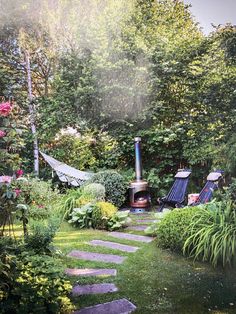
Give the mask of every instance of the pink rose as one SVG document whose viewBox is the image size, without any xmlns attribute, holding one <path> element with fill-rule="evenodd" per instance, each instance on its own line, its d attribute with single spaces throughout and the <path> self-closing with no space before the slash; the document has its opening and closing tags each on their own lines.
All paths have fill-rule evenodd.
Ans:
<svg viewBox="0 0 236 314">
<path fill-rule="evenodd" d="M 12 109 L 12 107 L 10 103 L 8 102 L 4 103 L 0 103 L 0 115 L 5 117 L 6 115 L 7 117 Z"/>
<path fill-rule="evenodd" d="M 14 192 L 16 193 L 16 197 L 18 197 L 22 191 L 19 189 L 15 189 Z"/>
<path fill-rule="evenodd" d="M 0 131 L 0 138 L 3 138 L 6 134 L 6 132 L 1 130 Z"/>
<path fill-rule="evenodd" d="M 20 169 L 16 170 L 15 174 L 16 172 L 16 177 L 18 178 L 22 176 L 24 172 L 22 169 Z"/>
<path fill-rule="evenodd" d="M 10 176 L 0 176 L 0 183 L 4 183 L 8 184 L 11 183 L 12 177 Z"/>
</svg>

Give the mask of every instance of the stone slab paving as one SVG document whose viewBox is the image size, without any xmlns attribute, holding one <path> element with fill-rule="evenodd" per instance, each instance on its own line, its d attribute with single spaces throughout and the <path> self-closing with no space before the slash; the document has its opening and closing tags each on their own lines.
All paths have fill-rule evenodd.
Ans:
<svg viewBox="0 0 236 314">
<path fill-rule="evenodd" d="M 126 229 L 129 230 L 140 231 L 144 231 L 148 226 L 149 225 L 137 225 L 133 226 L 130 226 Z"/>
<path fill-rule="evenodd" d="M 74 314 L 128 314 L 133 312 L 136 308 L 137 307 L 126 299 L 124 297 L 123 299 L 115 300 L 111 302 L 103 303 L 105 304 L 100 304 L 82 309 L 78 311 L 75 311 Z"/>
<path fill-rule="evenodd" d="M 89 268 L 81 269 L 73 269 L 67 268 L 64 273 L 70 276 L 116 276 L 117 274 L 117 270 L 115 269 L 87 269 Z"/>
<path fill-rule="evenodd" d="M 117 292 L 118 290 L 118 289 L 115 284 L 111 283 L 102 283 L 100 284 L 95 284 L 81 285 L 77 285 L 73 287 L 72 291 L 72 295 L 75 296 L 85 295 L 98 294 L 104 294 L 108 293 Z"/>
<path fill-rule="evenodd" d="M 91 261 L 98 261 L 112 263 L 118 264 L 122 264 L 127 257 L 116 255 L 108 254 L 104 254 L 92 252 L 87 252 L 83 251 L 73 250 L 68 255 L 69 257 L 73 257 L 79 259 Z"/>
<path fill-rule="evenodd" d="M 136 252 L 139 248 L 134 246 L 126 245 L 114 242 L 98 240 L 93 240 L 89 242 L 90 245 L 106 247 L 113 249 L 119 250 L 125 252 Z"/>
<path fill-rule="evenodd" d="M 116 238 L 125 239 L 129 240 L 142 242 L 147 243 L 152 242 L 154 239 L 150 237 L 146 236 L 136 235 L 127 233 L 117 232 L 109 232 L 108 235 L 109 235 Z"/>
<path fill-rule="evenodd" d="M 134 222 L 141 223 L 145 223 L 143 224 L 148 223 L 153 223 L 157 222 L 157 220 L 149 219 L 141 219 L 143 220 L 139 219 Z"/>
</svg>

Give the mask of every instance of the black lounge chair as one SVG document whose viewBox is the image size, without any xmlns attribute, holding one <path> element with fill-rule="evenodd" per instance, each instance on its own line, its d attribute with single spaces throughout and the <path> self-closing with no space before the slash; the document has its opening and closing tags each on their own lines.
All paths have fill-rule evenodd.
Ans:
<svg viewBox="0 0 236 314">
<path fill-rule="evenodd" d="M 207 177 L 207 181 L 205 185 L 199 194 L 199 196 L 196 202 L 192 203 L 191 206 L 194 206 L 200 204 L 204 204 L 208 202 L 212 199 L 213 196 L 213 192 L 218 189 L 219 182 L 223 179 L 223 176 L 222 176 L 224 172 L 221 170 L 217 170 L 215 171 L 210 173 Z"/>
<path fill-rule="evenodd" d="M 190 175 L 191 175 L 191 170 L 189 169 L 180 169 L 182 170 L 178 170 L 177 174 L 175 176 L 175 181 L 168 194 L 168 195 L 160 199 L 160 207 L 156 210 L 160 212 L 161 212 L 166 205 L 168 206 L 175 207 L 181 207 L 183 204 L 185 200 L 186 193 Z"/>
</svg>

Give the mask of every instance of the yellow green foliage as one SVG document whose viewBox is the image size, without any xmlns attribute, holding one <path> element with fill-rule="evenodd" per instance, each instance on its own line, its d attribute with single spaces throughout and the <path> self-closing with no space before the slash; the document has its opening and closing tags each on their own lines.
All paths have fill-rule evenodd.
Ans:
<svg viewBox="0 0 236 314">
<path fill-rule="evenodd" d="M 111 218 L 117 211 L 118 210 L 117 207 L 112 204 L 112 203 L 101 201 L 102 202 L 98 202 L 97 201 L 96 206 L 99 208 L 101 212 L 101 216 L 107 218 Z"/>
<path fill-rule="evenodd" d="M 76 204 L 79 208 L 80 207 L 89 203 L 93 201 L 93 198 L 91 196 L 87 195 L 83 195 L 76 200 Z"/>
</svg>

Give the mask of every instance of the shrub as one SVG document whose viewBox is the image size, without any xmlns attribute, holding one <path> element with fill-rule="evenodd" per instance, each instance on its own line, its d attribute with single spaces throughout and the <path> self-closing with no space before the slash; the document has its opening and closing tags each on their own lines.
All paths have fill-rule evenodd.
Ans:
<svg viewBox="0 0 236 314">
<path fill-rule="evenodd" d="M 97 202 L 96 205 L 96 209 L 94 212 L 93 216 L 94 220 L 94 224 L 95 228 L 102 229 L 108 229 L 108 222 L 116 213 L 118 209 L 112 203 L 106 202 Z M 96 221 L 96 226 L 95 224 Z"/>
<path fill-rule="evenodd" d="M 166 214 L 163 218 L 158 224 L 157 229 L 157 233 L 158 245 L 164 248 L 168 248 L 174 251 L 182 251 L 183 247 L 185 241 L 187 236 L 186 234 L 186 230 L 189 225 L 192 221 L 193 217 L 198 210 L 200 206 L 194 207 L 189 207 L 174 209 L 170 212 Z"/>
<path fill-rule="evenodd" d="M 70 313 L 73 311 L 73 307 L 68 296 L 72 288 L 70 282 L 66 280 L 63 274 L 63 269 L 59 261 L 47 255 L 41 256 L 37 255 L 29 256 L 27 252 L 25 253 L 17 263 L 17 271 L 15 275 L 14 285 L 9 294 L 7 299 L 3 301 L 2 313 L 47 313 Z"/>
<path fill-rule="evenodd" d="M 117 211 L 118 210 L 116 206 L 115 207 L 112 203 L 106 202 L 97 202 L 96 205 L 100 210 L 101 212 L 101 217 L 110 218 L 114 215 Z"/>
<path fill-rule="evenodd" d="M 51 181 L 44 181 L 34 178 L 21 178 L 17 180 L 17 186 L 19 193 L 19 202 L 28 205 L 29 213 L 29 217 L 36 219 L 43 219 L 47 218 L 52 214 L 54 207 L 55 202 L 57 202 L 60 196 L 59 192 L 56 188 L 52 189 L 51 185 Z"/>
<path fill-rule="evenodd" d="M 53 251 L 53 247 L 51 244 L 58 228 L 60 223 L 58 219 L 51 219 L 47 222 L 43 221 L 34 221 L 31 226 L 31 234 L 26 237 L 25 239 L 25 243 L 26 249 L 33 250 L 36 254 L 42 253 L 40 254 L 45 253 L 47 254 L 52 252 Z"/>
<path fill-rule="evenodd" d="M 46 255 L 41 256 L 33 254 L 33 252 L 26 251 L 22 241 L 7 237 L 0 237 L 0 299 L 1 307 L 0 312 L 4 314 L 13 313 L 11 314 L 32 313 L 71 313 L 73 309 L 72 305 L 68 296 L 71 289 L 71 285 L 65 278 L 63 274 L 63 266 L 59 260 Z"/>
<path fill-rule="evenodd" d="M 9 294 L 9 291 L 14 284 L 14 276 L 15 262 L 15 258 L 14 254 L 17 249 L 15 241 L 13 241 L 13 239 L 14 238 L 2 236 L 4 237 L 0 237 L 0 302 L 7 299 Z"/>
<path fill-rule="evenodd" d="M 82 196 L 90 198 L 98 201 L 100 200 L 104 200 L 105 198 L 105 188 L 102 184 L 98 183 L 92 183 L 85 186 L 84 187 L 82 192 Z"/>
<path fill-rule="evenodd" d="M 225 202 L 210 203 L 201 208 L 193 217 L 191 224 L 187 227 L 189 235 L 184 244 L 184 253 L 196 259 L 200 259 L 203 261 L 209 261 L 214 266 L 221 265 L 224 267 L 233 265 L 235 261 L 236 247 L 235 236 L 236 238 L 236 216 L 235 205 L 230 201 Z"/>
<path fill-rule="evenodd" d="M 228 198 L 234 201 L 236 201 L 236 178 L 232 178 L 232 182 L 227 189 L 226 192 Z"/>
<path fill-rule="evenodd" d="M 92 183 L 99 183 L 104 185 L 106 192 L 106 199 L 107 201 L 112 203 L 116 206 L 119 207 L 123 204 L 125 200 L 125 196 L 127 188 L 127 185 L 122 175 L 118 174 L 116 171 L 110 170 L 106 170 L 108 171 L 103 171 L 99 172 L 92 177 L 90 181 Z"/>
</svg>

